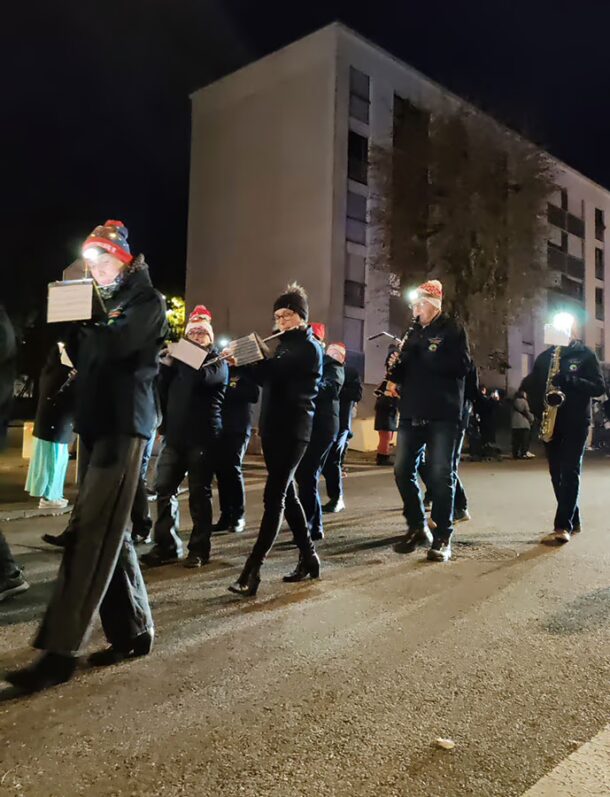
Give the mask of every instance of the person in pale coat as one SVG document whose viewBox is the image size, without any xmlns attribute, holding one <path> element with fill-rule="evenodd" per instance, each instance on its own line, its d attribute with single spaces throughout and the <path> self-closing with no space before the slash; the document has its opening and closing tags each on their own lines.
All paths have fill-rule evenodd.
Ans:
<svg viewBox="0 0 610 797">
<path fill-rule="evenodd" d="M 529 446 L 531 434 L 531 426 L 534 420 L 534 417 L 530 410 L 525 390 L 519 389 L 515 395 L 513 402 L 512 419 L 512 453 L 514 459 L 528 459 L 536 457 L 528 450 Z"/>
</svg>

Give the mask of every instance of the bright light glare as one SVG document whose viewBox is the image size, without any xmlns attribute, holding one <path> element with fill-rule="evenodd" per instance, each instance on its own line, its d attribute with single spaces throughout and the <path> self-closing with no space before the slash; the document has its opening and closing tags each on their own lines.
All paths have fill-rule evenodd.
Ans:
<svg viewBox="0 0 610 797">
<path fill-rule="evenodd" d="M 218 344 L 221 349 L 222 349 L 226 348 L 229 344 L 230 343 L 230 339 L 226 337 L 222 337 L 218 339 Z"/>
<path fill-rule="evenodd" d="M 416 289 L 412 289 L 410 290 L 409 290 L 407 295 L 408 299 L 411 304 L 415 303 L 419 298 L 419 291 Z"/>
<path fill-rule="evenodd" d="M 555 329 L 570 336 L 575 319 L 570 313 L 564 312 L 560 312 L 555 315 L 552 320 L 552 325 Z"/>
<path fill-rule="evenodd" d="M 96 262 L 100 256 L 100 252 L 95 248 L 91 247 L 83 250 L 83 257 L 88 260 Z"/>
</svg>

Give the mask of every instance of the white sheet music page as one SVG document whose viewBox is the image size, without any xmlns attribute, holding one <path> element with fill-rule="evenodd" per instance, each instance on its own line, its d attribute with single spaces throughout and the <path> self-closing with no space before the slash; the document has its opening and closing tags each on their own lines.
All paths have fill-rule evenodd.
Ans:
<svg viewBox="0 0 610 797">
<path fill-rule="evenodd" d="M 92 279 L 51 283 L 48 287 L 48 299 L 47 322 L 50 323 L 91 320 L 93 314 L 94 288 Z"/>
<path fill-rule="evenodd" d="M 239 338 L 230 343 L 229 348 L 236 360 L 236 365 L 241 366 L 251 364 L 259 361 L 265 358 L 263 354 L 255 333 L 251 333 L 250 335 Z"/>
<path fill-rule="evenodd" d="M 197 370 L 200 369 L 208 354 L 207 350 L 182 337 L 178 342 L 170 344 L 169 351 L 171 356 Z"/>
</svg>

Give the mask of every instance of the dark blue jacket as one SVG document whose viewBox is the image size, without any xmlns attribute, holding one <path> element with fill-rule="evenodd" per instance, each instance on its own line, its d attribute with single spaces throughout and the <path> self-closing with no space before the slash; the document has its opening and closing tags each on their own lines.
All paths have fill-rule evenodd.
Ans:
<svg viewBox="0 0 610 797">
<path fill-rule="evenodd" d="M 222 417 L 223 435 L 244 435 L 250 432 L 252 425 L 253 406 L 259 401 L 260 390 L 258 385 L 254 381 L 246 368 L 239 369 L 231 368 L 229 375 L 229 379 L 222 408 Z"/>
</svg>

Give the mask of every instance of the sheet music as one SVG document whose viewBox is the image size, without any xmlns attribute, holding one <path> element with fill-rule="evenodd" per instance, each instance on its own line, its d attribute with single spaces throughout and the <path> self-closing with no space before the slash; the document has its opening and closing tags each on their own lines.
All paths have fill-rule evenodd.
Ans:
<svg viewBox="0 0 610 797">
<path fill-rule="evenodd" d="M 48 323 L 90 320 L 93 315 L 94 293 L 93 281 L 89 279 L 70 282 L 58 282 L 48 285 L 48 302 L 47 319 Z"/>
<path fill-rule="evenodd" d="M 251 333 L 250 335 L 236 339 L 229 344 L 229 348 L 236 360 L 236 366 L 248 365 L 262 360 L 264 356 L 255 333 Z"/>
<path fill-rule="evenodd" d="M 169 352 L 172 357 L 184 363 L 197 370 L 200 369 L 208 354 L 207 350 L 182 337 L 178 342 L 170 344 L 169 348 Z"/>
</svg>

